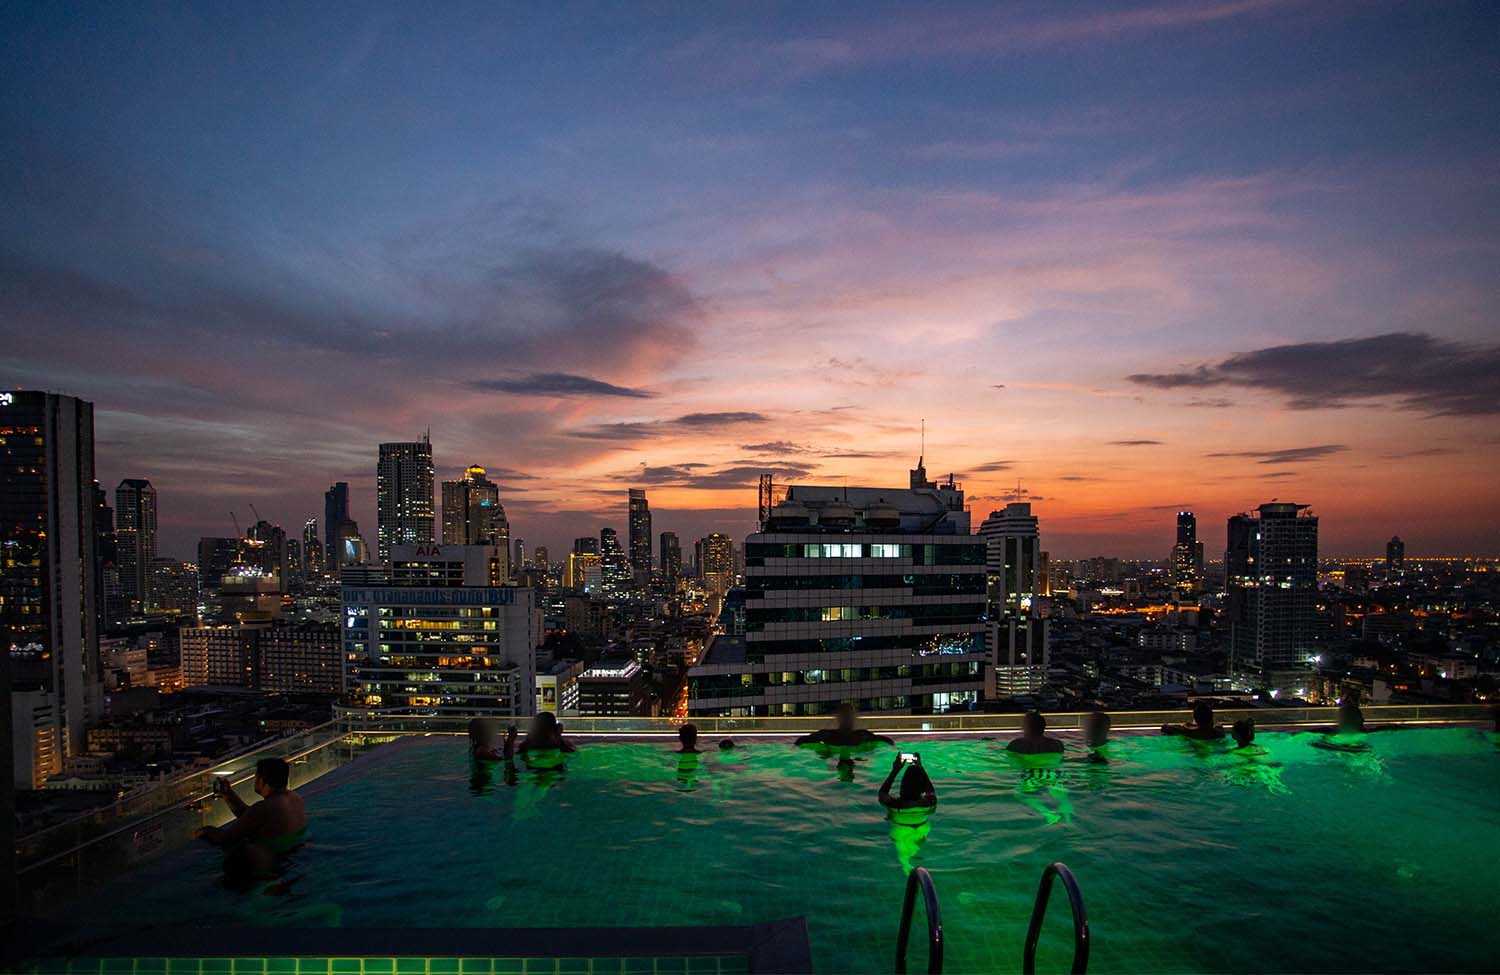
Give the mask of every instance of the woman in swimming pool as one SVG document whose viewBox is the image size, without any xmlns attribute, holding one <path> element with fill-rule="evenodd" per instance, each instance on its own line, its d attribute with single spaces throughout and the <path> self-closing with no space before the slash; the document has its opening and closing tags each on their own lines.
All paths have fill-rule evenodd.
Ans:
<svg viewBox="0 0 1500 975">
<path fill-rule="evenodd" d="M 575 746 L 562 735 L 562 727 L 553 712 L 542 711 L 533 718 L 525 739 L 517 743 L 518 728 L 514 725 L 509 726 L 504 743 L 504 757 L 508 762 L 517 755 L 521 756 L 529 768 L 558 768 L 562 766 L 562 754 L 576 752 Z"/>
<path fill-rule="evenodd" d="M 930 817 L 937 804 L 935 787 L 922 765 L 919 756 L 912 755 L 909 762 L 903 755 L 894 760 L 890 773 L 881 786 L 878 795 L 879 802 L 886 808 L 891 827 L 890 835 L 905 873 L 910 873 L 913 860 L 930 831 Z M 899 775 L 901 780 L 897 795 L 892 796 L 892 788 Z"/>
</svg>

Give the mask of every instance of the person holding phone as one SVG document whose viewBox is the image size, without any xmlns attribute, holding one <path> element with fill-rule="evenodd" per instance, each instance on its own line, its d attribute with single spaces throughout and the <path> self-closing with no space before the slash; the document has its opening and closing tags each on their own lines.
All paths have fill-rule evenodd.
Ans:
<svg viewBox="0 0 1500 975">
<path fill-rule="evenodd" d="M 305 834 L 308 820 L 302 799 L 289 789 L 289 764 L 282 759 L 269 758 L 258 761 L 253 787 L 260 800 L 252 805 L 242 800 L 226 778 L 215 778 L 213 793 L 216 798 L 224 798 L 235 817 L 234 821 L 222 827 L 205 826 L 198 829 L 194 837 L 226 849 L 225 866 L 227 875 L 246 874 L 245 879 L 258 879 L 273 875 L 277 859 L 301 844 Z"/>
<path fill-rule="evenodd" d="M 917 753 L 902 753 L 893 763 L 890 773 L 880 788 L 878 799 L 886 809 L 890 825 L 890 836 L 904 871 L 909 874 L 913 867 L 913 859 L 917 856 L 931 829 L 931 815 L 938 803 L 935 788 Z M 892 796 L 892 788 L 899 774 L 901 779 L 898 795 Z"/>
</svg>

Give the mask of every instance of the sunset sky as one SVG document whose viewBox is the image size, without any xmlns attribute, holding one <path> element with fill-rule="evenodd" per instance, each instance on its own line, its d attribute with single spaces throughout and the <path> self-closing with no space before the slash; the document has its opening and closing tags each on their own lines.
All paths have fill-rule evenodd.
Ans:
<svg viewBox="0 0 1500 975">
<path fill-rule="evenodd" d="M 248 522 L 250 504 L 293 531 L 321 510 L 329 480 L 350 480 L 360 526 L 373 542 L 376 444 L 431 432 L 440 480 L 478 462 L 500 482 L 513 533 L 560 555 L 573 537 L 623 523 L 627 487 L 647 487 L 659 530 L 748 532 L 760 471 L 789 482 L 905 485 L 925 417 L 929 473 L 958 475 L 978 519 L 1022 489 L 1055 556 L 1165 557 L 1178 507 L 1195 508 L 1211 558 L 1222 547 L 1226 515 L 1275 498 L 1314 505 L 1326 555 L 1375 553 L 1397 532 L 1411 555 L 1500 553 L 1500 3 L 1196 0 L 1181 3 L 895 4 L 7 4 L 0 12 L 0 124 L 5 135 L 0 210 L 0 384 L 67 391 L 95 402 L 100 481 L 148 476 L 160 491 L 162 552 L 190 558 L 198 535 L 231 533 L 230 509 Z"/>
</svg>

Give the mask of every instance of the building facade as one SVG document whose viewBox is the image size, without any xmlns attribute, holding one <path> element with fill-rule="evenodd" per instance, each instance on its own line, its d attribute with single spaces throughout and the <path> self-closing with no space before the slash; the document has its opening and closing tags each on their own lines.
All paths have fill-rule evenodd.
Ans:
<svg viewBox="0 0 1500 975">
<path fill-rule="evenodd" d="M 1171 565 L 1173 588 L 1180 598 L 1196 597 L 1202 590 L 1203 564 L 1203 545 L 1197 538 L 1195 514 L 1189 511 L 1179 511 L 1176 520 L 1176 539 L 1171 556 Z"/>
<path fill-rule="evenodd" d="M 13 780 L 18 788 L 41 788 L 47 777 L 61 773 L 68 758 L 85 752 L 87 726 L 102 717 L 102 671 L 99 648 L 98 566 L 96 554 L 93 404 L 73 397 L 34 391 L 0 392 L 0 590 L 0 645 L 8 651 L 1 693 L 10 693 Z"/>
<path fill-rule="evenodd" d="M 1040 594 L 1041 553 L 1038 521 L 1027 502 L 1012 502 L 1004 510 L 993 511 L 980 527 L 979 534 L 984 539 L 987 595 L 987 641 L 990 653 L 987 678 L 987 698 L 1002 699 L 1035 693 L 1045 686 L 1049 663 L 1049 624 Z"/>
<path fill-rule="evenodd" d="M 539 640 L 540 626 L 532 589 L 498 585 L 500 567 L 508 560 L 497 546 L 394 546 L 387 578 L 379 584 L 346 585 L 343 591 L 346 706 L 350 712 L 367 716 L 521 716 L 531 714 L 535 704 L 535 648 Z"/>
<path fill-rule="evenodd" d="M 325 507 L 323 529 L 325 565 L 331 571 L 337 571 L 337 533 L 340 525 L 351 518 L 349 503 L 349 486 L 347 482 L 335 482 L 325 493 Z"/>
<path fill-rule="evenodd" d="M 909 489 L 793 486 L 767 516 L 766 528 L 745 541 L 744 635 L 718 635 L 689 675 L 689 713 L 703 715 L 812 715 L 828 713 L 847 700 L 866 711 L 937 714 L 977 703 L 984 687 L 986 582 L 984 541 L 971 535 L 961 487 L 928 483 L 920 462 Z"/>
<path fill-rule="evenodd" d="M 1318 518 L 1307 513 L 1308 506 L 1291 503 L 1262 504 L 1255 512 L 1230 517 L 1226 553 L 1227 613 L 1230 630 L 1231 671 L 1263 686 L 1285 688 L 1298 684 L 1311 666 L 1316 652 L 1315 635 L 1318 553 Z"/>
<path fill-rule="evenodd" d="M 115 497 L 117 558 L 123 596 L 131 612 L 144 612 L 151 604 L 151 574 L 157 555 L 157 495 L 148 479 L 123 479 L 116 488 Z"/>
<path fill-rule="evenodd" d="M 628 498 L 627 553 L 635 583 L 643 587 L 650 583 L 652 568 L 652 519 L 645 489 L 630 489 Z"/>
<path fill-rule="evenodd" d="M 431 544 L 435 542 L 434 497 L 434 472 L 430 440 L 425 437 L 416 442 L 390 442 L 380 444 L 377 472 L 377 557 L 382 564 L 388 564 L 394 546 Z"/>
<path fill-rule="evenodd" d="M 442 541 L 444 545 L 509 545 L 509 527 L 504 509 L 500 502 L 498 485 L 488 479 L 484 467 L 469 466 L 462 479 L 442 482 Z"/>
<path fill-rule="evenodd" d="M 659 559 L 663 582 L 668 591 L 675 589 L 682 577 L 682 557 L 680 541 L 675 532 L 665 531 L 660 534 Z"/>
</svg>

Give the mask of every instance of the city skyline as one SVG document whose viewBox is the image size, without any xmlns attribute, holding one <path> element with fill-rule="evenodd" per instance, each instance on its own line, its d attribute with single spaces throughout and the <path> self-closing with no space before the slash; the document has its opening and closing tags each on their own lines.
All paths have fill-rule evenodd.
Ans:
<svg viewBox="0 0 1500 975">
<path fill-rule="evenodd" d="M 480 463 L 498 485 L 515 536 L 563 553 L 574 536 L 625 525 L 626 490 L 647 488 L 655 524 L 690 540 L 717 530 L 741 540 L 754 526 L 756 476 L 770 470 L 781 484 L 895 484 L 924 446 L 933 474 L 963 481 L 977 522 L 1012 499 L 1032 502 L 1053 557 L 1168 557 L 1176 509 L 1196 511 L 1209 560 L 1220 557 L 1226 518 L 1278 497 L 1315 505 L 1326 553 L 1376 556 L 1393 533 L 1420 555 L 1493 554 L 1500 546 L 1500 355 L 1494 318 L 1497 123 L 1489 49 L 1500 14 L 1492 8 L 1244 2 L 908 10 L 636 13 L 461 9 L 434 23 L 392 7 L 292 11 L 273 24 L 231 8 L 160 23 L 151 11 L 6 10 L 0 42 L 12 70 L 0 115 L 18 138 L 0 235 L 0 388 L 51 389 L 95 402 L 99 483 L 148 478 L 160 494 L 159 551 L 182 558 L 252 505 L 289 530 L 317 514 L 330 483 L 349 481 L 354 519 L 375 545 L 375 445 L 431 433 L 439 482 Z"/>
</svg>

